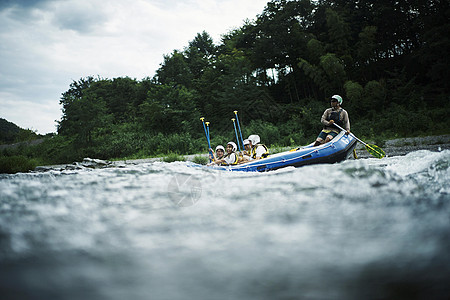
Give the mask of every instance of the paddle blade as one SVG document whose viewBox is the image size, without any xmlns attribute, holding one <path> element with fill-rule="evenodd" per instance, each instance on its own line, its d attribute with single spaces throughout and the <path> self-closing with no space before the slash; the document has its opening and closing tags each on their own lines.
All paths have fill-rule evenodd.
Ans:
<svg viewBox="0 0 450 300">
<path fill-rule="evenodd" d="M 375 157 L 380 159 L 384 157 L 385 157 L 385 153 L 382 149 L 377 146 L 373 144 L 366 144 L 366 149 L 369 153 Z"/>
</svg>

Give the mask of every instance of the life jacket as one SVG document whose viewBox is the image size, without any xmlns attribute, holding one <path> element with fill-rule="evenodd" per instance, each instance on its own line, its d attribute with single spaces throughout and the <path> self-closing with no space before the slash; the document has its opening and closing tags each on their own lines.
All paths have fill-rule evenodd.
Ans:
<svg viewBox="0 0 450 300">
<path fill-rule="evenodd" d="M 327 121 L 334 120 L 334 122 L 338 125 L 342 127 L 344 126 L 344 124 L 340 117 L 340 116 L 342 109 L 338 110 L 340 111 L 332 111 L 328 118 L 327 117 Z"/>
<path fill-rule="evenodd" d="M 235 154 L 235 158 L 234 162 L 233 162 L 229 165 L 236 165 L 238 162 L 238 155 L 234 152 L 230 153 L 227 153 L 227 154 L 223 156 L 223 160 L 224 159 L 230 156 L 234 153 Z"/>
<path fill-rule="evenodd" d="M 221 157 L 216 159 L 219 160 L 220 160 L 224 158 L 226 156 L 224 155 Z M 222 166 L 224 164 L 220 163 L 216 165 Z M 215 161 L 214 158 L 213 161 Z"/>
<path fill-rule="evenodd" d="M 250 155 L 253 159 L 256 159 L 256 150 L 259 146 L 263 146 L 265 148 L 265 152 L 261 155 L 261 158 L 265 158 L 269 155 L 269 151 L 267 147 L 263 144 L 257 144 L 253 147 L 252 147 Z"/>
</svg>

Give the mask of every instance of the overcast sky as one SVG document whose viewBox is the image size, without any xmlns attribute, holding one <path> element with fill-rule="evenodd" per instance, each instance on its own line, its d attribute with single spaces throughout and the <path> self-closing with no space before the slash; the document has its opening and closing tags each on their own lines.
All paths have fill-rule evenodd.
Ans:
<svg viewBox="0 0 450 300">
<path fill-rule="evenodd" d="M 61 119 L 60 95 L 68 90 L 70 82 L 92 75 L 107 78 L 123 77 L 127 76 L 140 80 L 146 77 L 153 77 L 165 54 L 170 54 L 174 49 L 182 50 L 199 33 L 206 30 L 212 37 L 217 45 L 220 41 L 220 36 L 243 25 L 245 19 L 255 20 L 257 14 L 261 14 L 268 0 L 74 0 L 0 0 L 0 117 L 12 122 L 23 128 L 35 130 L 42 134 L 56 131 L 56 121 Z"/>
</svg>

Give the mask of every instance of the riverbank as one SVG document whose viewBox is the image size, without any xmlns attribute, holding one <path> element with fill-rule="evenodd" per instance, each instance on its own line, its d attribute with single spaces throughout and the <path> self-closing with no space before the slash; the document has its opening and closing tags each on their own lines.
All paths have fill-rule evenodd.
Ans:
<svg viewBox="0 0 450 300">
<path fill-rule="evenodd" d="M 25 146 L 24 147 L 28 146 L 32 146 L 40 144 L 45 141 L 45 138 L 40 138 L 42 139 L 35 139 L 33 140 L 20 142 L 12 144 L 4 144 L 0 145 L 0 150 L 9 149 L 15 149 L 21 146 Z"/>
<path fill-rule="evenodd" d="M 386 155 L 390 157 L 395 156 L 400 156 L 405 155 L 411 152 L 421 150 L 438 151 L 442 151 L 450 148 L 450 135 L 441 135 L 437 136 L 418 137 L 412 138 L 401 138 L 388 140 L 382 145 L 377 145 L 385 151 Z M 356 150 L 359 158 L 367 158 L 372 156 L 365 150 L 364 144 L 358 143 Z M 376 144 L 375 142 L 369 141 L 364 142 Z"/>
<path fill-rule="evenodd" d="M 423 150 L 427 150 L 436 152 L 450 149 L 450 133 L 449 135 L 429 136 L 425 137 L 405 138 L 393 139 L 385 141 L 383 145 L 378 144 L 385 152 L 388 157 L 398 156 L 402 156 L 414 151 Z M 154 158 L 134 159 L 128 159 L 112 161 L 108 161 L 96 159 L 86 158 L 81 162 L 75 162 L 72 164 L 45 166 L 40 166 L 36 167 L 35 171 L 64 170 L 72 170 L 84 168 L 95 168 L 120 167 L 132 164 L 150 163 L 160 161 L 164 161 L 164 157 L 158 157 Z M 357 158 L 367 158 L 372 157 L 360 142 L 356 148 Z M 202 157 L 207 158 L 208 154 L 199 154 L 179 156 L 188 161 L 194 161 L 196 157 Z M 278 149 L 281 151 L 289 150 L 290 148 Z M 365 141 L 366 142 L 376 144 L 372 141 Z"/>
</svg>

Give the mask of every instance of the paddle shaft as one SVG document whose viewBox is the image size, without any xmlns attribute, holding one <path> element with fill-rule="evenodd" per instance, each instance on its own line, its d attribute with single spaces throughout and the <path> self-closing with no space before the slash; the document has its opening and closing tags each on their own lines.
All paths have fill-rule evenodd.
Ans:
<svg viewBox="0 0 450 300">
<path fill-rule="evenodd" d="M 209 149 L 211 149 L 210 136 L 210 129 L 209 125 L 210 123 L 208 122 L 204 122 L 206 123 L 207 133 L 207 137 Z M 213 153 L 211 150 L 209 151 L 210 155 L 214 157 Z M 210 157 L 210 161 L 211 163 L 211 159 Z"/>
<path fill-rule="evenodd" d="M 237 111 L 234 111 L 236 118 L 236 119 L 238 126 L 241 139 L 242 147 L 244 147 L 243 137 L 242 134 L 239 120 L 238 116 Z"/>
<path fill-rule="evenodd" d="M 209 127 L 210 122 L 205 122 L 206 124 L 207 132 L 208 146 L 211 147 L 210 138 L 210 125 Z"/>
<path fill-rule="evenodd" d="M 351 135 L 358 141 L 365 145 L 366 149 L 370 153 L 374 156 L 381 159 L 381 158 L 385 156 L 385 154 L 383 150 L 377 146 L 375 145 L 370 145 L 364 142 L 358 138 L 353 134 L 350 131 L 350 135 Z M 335 123 L 333 124 L 338 128 L 343 131 L 347 131 Z M 355 156 L 355 153 L 354 154 Z"/>
<path fill-rule="evenodd" d="M 207 139 L 208 147 L 208 152 L 211 153 L 211 151 L 209 149 L 211 149 L 210 141 L 209 136 L 209 126 L 207 131 L 205 124 L 204 119 L 205 118 L 200 118 L 200 119 L 202 122 L 204 128 L 206 139 Z M 211 163 L 211 158 L 209 160 Z"/>
<path fill-rule="evenodd" d="M 235 132 L 237 143 L 239 150 L 240 151 L 242 151 L 239 140 L 237 131 L 234 117 L 233 119 L 230 120 L 232 120 Z"/>
<path fill-rule="evenodd" d="M 352 133 L 350 131 L 350 135 L 354 137 L 356 140 L 360 142 L 366 146 L 368 145 L 368 144 L 358 138 Z M 346 131 L 346 130 L 337 124 L 335 123 L 332 124 L 341 130 L 344 131 Z"/>
</svg>

